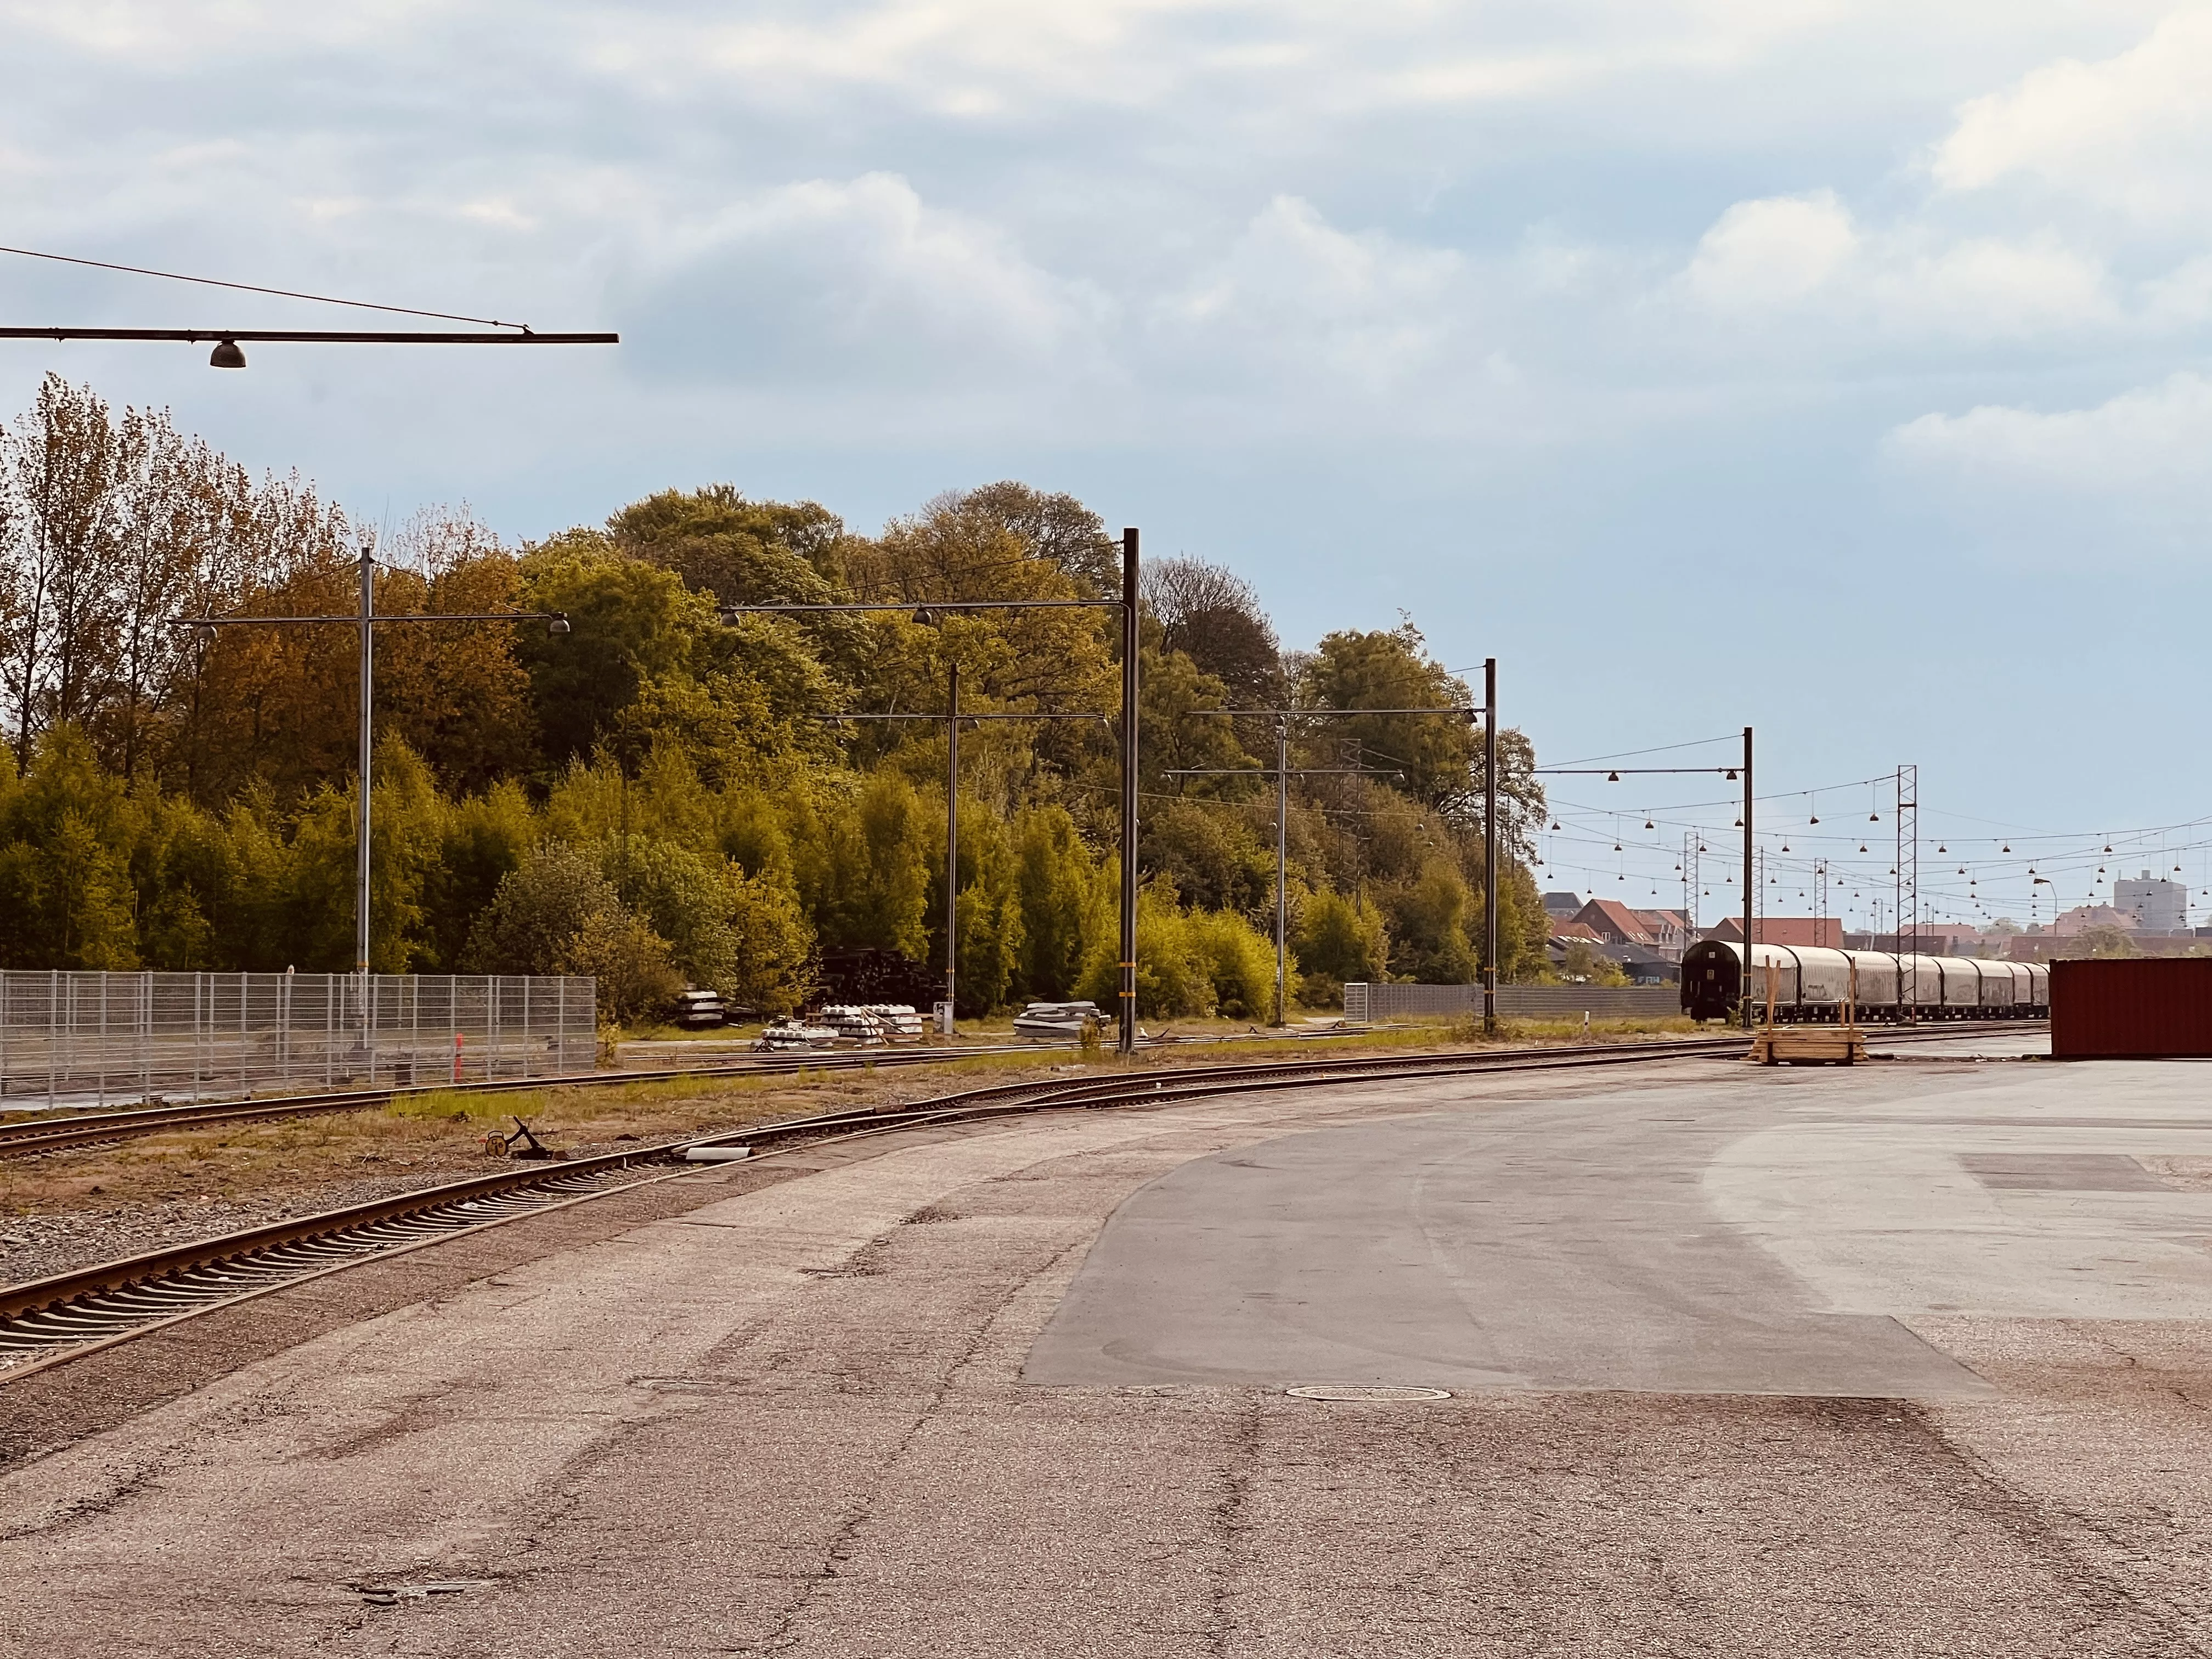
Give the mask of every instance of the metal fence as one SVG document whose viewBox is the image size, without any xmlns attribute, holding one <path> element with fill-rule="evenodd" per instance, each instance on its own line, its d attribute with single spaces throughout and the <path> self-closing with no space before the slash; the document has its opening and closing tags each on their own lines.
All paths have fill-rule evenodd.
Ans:
<svg viewBox="0 0 2212 1659">
<path fill-rule="evenodd" d="M 1542 1018 L 1662 1018 L 1680 1013 L 1680 998 L 1677 986 L 1617 987 L 1504 985 L 1497 989 L 1497 1011 L 1500 1016 Z M 1346 1018 L 1361 1023 L 1400 1018 L 1447 1017 L 1482 1012 L 1482 986 L 1351 982 L 1344 987 Z"/>
<path fill-rule="evenodd" d="M 583 977 L 11 971 L 0 973 L 0 1104 L 70 1106 L 496 1079 L 524 1079 L 590 1071 L 596 1060 L 595 980 Z"/>
</svg>

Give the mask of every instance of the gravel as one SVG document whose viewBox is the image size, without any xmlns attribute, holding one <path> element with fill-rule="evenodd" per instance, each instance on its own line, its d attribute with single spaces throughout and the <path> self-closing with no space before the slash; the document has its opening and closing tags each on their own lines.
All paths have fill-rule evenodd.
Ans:
<svg viewBox="0 0 2212 1659">
<path fill-rule="evenodd" d="M 156 1249 L 368 1201 L 462 1178 L 448 1169 L 404 1176 L 379 1176 L 327 1183 L 278 1198 L 228 1200 L 212 1198 L 10 1217 L 0 1234 L 0 1285 L 16 1285 Z"/>
</svg>

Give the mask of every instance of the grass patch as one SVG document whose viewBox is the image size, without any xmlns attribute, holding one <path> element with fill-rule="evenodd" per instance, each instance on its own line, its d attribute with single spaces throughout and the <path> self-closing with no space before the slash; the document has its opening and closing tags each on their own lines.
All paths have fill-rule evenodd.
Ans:
<svg viewBox="0 0 2212 1659">
<path fill-rule="evenodd" d="M 763 1077 L 718 1073 L 587 1087 L 533 1087 L 499 1092 L 435 1088 L 402 1097 L 386 1107 L 175 1131 L 0 1164 L 0 1216 L 172 1204 L 279 1200 L 317 1206 L 353 1200 L 392 1186 L 452 1179 L 506 1167 L 483 1150 L 485 1133 L 521 1115 L 550 1146 L 577 1156 L 626 1146 L 728 1131 L 789 1117 L 923 1100 L 999 1083 L 1140 1071 L 1156 1075 L 1279 1059 L 1455 1049 L 1480 1053 L 1479 1023 L 1436 1021 L 1340 1036 L 1182 1045 L 1149 1051 L 1126 1063 L 1109 1048 L 1087 1053 L 1053 1048 L 1002 1054 L 946 1054 L 936 1065 L 821 1070 Z M 1503 1022 L 1495 1044 L 1581 1043 L 1580 1021 Z M 1592 1041 L 1691 1034 L 1686 1020 L 1593 1021 Z"/>
</svg>

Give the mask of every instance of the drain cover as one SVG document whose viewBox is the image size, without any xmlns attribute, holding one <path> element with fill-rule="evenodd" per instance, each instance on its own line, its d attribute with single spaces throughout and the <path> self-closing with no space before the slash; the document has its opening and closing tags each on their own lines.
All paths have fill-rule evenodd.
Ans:
<svg viewBox="0 0 2212 1659">
<path fill-rule="evenodd" d="M 1414 1386 L 1328 1384 L 1309 1384 L 1290 1387 L 1285 1391 L 1289 1396 L 1317 1401 L 1389 1403 L 1437 1401 L 1453 1398 L 1449 1391 L 1434 1388 Z"/>
</svg>

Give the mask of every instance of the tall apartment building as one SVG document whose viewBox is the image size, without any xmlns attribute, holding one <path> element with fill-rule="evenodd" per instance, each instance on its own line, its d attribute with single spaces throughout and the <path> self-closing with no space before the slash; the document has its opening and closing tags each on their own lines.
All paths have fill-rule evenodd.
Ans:
<svg viewBox="0 0 2212 1659">
<path fill-rule="evenodd" d="M 2153 933 L 2182 933 L 2187 927 L 2187 890 L 2182 884 L 2161 878 L 2154 878 L 2150 871 L 2145 868 L 2138 879 L 2118 878 L 2114 881 L 2112 907 L 2123 915 L 2131 918 L 2138 930 Z"/>
</svg>

